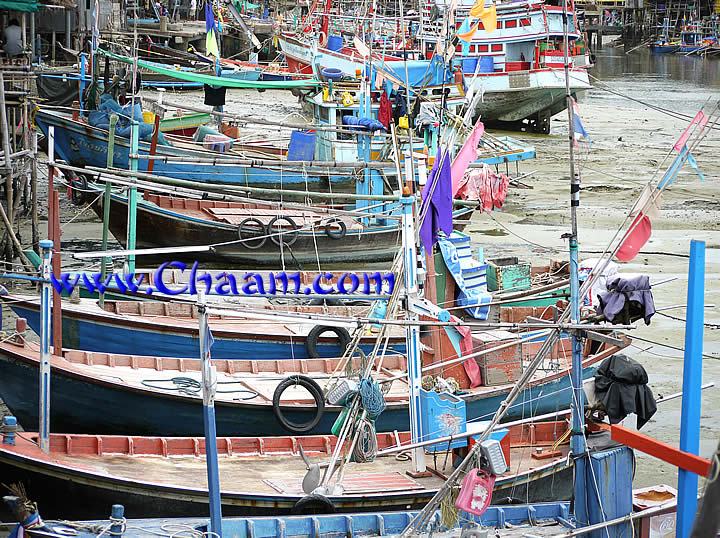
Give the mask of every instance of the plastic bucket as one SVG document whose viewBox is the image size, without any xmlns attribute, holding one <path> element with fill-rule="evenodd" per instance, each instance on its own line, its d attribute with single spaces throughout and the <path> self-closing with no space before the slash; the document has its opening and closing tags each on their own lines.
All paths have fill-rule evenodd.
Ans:
<svg viewBox="0 0 720 538">
<path fill-rule="evenodd" d="M 155 115 L 153 112 L 149 111 L 143 111 L 142 114 L 143 121 L 144 123 L 153 124 L 155 120 Z"/>
<path fill-rule="evenodd" d="M 327 42 L 327 49 L 334 51 L 339 51 L 343 46 L 343 40 L 342 36 L 333 35 L 329 35 Z"/>
<path fill-rule="evenodd" d="M 324 79 L 328 80 L 332 80 L 336 81 L 342 79 L 344 73 L 340 69 L 336 68 L 328 68 L 330 67 L 321 69 L 321 75 Z"/>
<path fill-rule="evenodd" d="M 494 72 L 494 60 L 492 56 L 481 56 L 479 60 L 480 64 L 479 71 L 481 73 L 490 73 Z"/>
</svg>

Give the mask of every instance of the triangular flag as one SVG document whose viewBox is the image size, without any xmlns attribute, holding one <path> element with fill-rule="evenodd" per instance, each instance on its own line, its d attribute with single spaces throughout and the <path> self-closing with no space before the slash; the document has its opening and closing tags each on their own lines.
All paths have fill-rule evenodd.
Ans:
<svg viewBox="0 0 720 538">
<path fill-rule="evenodd" d="M 688 126 L 683 132 L 677 142 L 675 143 L 674 148 L 676 151 L 680 152 L 686 144 L 693 130 L 693 126 L 697 124 L 697 128 L 701 129 L 708 123 L 709 118 L 701 109 L 693 119 Z"/>
<path fill-rule="evenodd" d="M 622 262 L 628 262 L 634 259 L 649 239 L 652 233 L 652 227 L 650 219 L 647 215 L 640 213 L 634 220 L 631 225 L 622 241 L 620 246 L 615 255 L 618 260 Z"/>
<path fill-rule="evenodd" d="M 219 59 L 220 55 L 214 28 L 207 33 L 206 38 L 206 54 Z"/>
</svg>

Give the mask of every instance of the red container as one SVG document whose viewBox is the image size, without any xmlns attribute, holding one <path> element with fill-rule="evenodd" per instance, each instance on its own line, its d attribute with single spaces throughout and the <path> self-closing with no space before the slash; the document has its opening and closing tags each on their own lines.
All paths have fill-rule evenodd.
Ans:
<svg viewBox="0 0 720 538">
<path fill-rule="evenodd" d="M 505 70 L 509 72 L 512 71 L 523 71 L 530 70 L 531 66 L 531 62 L 511 62 L 505 61 Z"/>
</svg>

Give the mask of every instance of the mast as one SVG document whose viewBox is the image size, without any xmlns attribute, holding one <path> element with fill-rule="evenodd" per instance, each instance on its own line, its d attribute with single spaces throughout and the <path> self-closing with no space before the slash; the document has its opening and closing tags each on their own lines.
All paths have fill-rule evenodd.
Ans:
<svg viewBox="0 0 720 538">
<path fill-rule="evenodd" d="M 570 316 L 572 325 L 580 322 L 580 307 L 578 265 L 578 242 L 577 209 L 580 203 L 580 178 L 575 166 L 574 113 L 573 102 L 570 86 L 570 56 L 569 51 L 568 4 L 571 0 L 563 0 L 564 71 L 568 120 L 569 167 L 570 177 L 570 202 L 571 232 L 565 235 L 569 241 L 570 273 Z M 582 370 L 582 343 L 578 330 L 572 330 L 572 358 L 571 381 L 572 391 L 571 452 L 575 464 L 574 499 L 575 516 L 579 527 L 587 524 L 586 463 L 584 456 L 586 449 L 584 434 L 584 400 Z"/>
</svg>

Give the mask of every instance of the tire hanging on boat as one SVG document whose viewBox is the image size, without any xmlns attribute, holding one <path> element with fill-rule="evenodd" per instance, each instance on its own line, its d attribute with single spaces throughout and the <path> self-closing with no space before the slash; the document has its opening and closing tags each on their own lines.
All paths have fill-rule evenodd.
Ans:
<svg viewBox="0 0 720 538">
<path fill-rule="evenodd" d="M 249 249 L 253 250 L 261 248 L 267 242 L 267 229 L 259 219 L 252 217 L 248 217 L 241 222 L 238 228 L 238 235 L 239 239 L 243 240 L 242 245 Z M 258 232 L 260 233 L 260 237 L 254 240 L 250 237 L 244 237 L 244 231 L 249 233 Z M 251 225 L 256 225 L 256 228 Z M 251 226 L 248 227 L 249 223 Z"/>
<path fill-rule="evenodd" d="M 284 216 L 276 216 L 268 223 L 267 227 L 268 233 L 272 242 L 279 246 L 283 244 L 286 246 L 291 246 L 297 241 L 299 233 L 298 231 L 298 227 L 292 218 Z M 290 224 L 290 231 L 284 231 L 279 228 L 276 232 L 273 228 L 275 224 L 280 221 L 284 221 Z"/>
<path fill-rule="evenodd" d="M 306 351 L 309 358 L 321 358 L 317 348 L 319 337 L 326 332 L 332 332 L 337 336 L 339 345 L 341 349 L 341 354 L 343 354 L 352 341 L 349 333 L 345 328 L 332 326 L 324 326 L 320 325 L 315 327 L 311 330 L 306 338 Z"/>
<path fill-rule="evenodd" d="M 276 388 L 273 395 L 273 413 L 284 429 L 294 433 L 301 434 L 310 431 L 318 424 L 324 413 L 325 405 L 324 395 L 320 386 L 310 377 L 298 375 L 293 375 L 283 380 Z M 294 422 L 288 419 L 284 414 L 281 408 L 281 397 L 284 391 L 294 386 L 302 386 L 311 394 L 315 402 L 316 408 L 316 412 L 313 418 L 306 422 Z"/>
<path fill-rule="evenodd" d="M 341 239 L 346 236 L 347 231 L 347 227 L 345 223 L 340 219 L 335 216 L 327 221 L 326 225 L 324 230 L 327 236 L 331 239 L 337 240 Z"/>
<path fill-rule="evenodd" d="M 313 494 L 303 497 L 297 501 L 291 510 L 291 515 L 314 515 L 333 514 L 337 511 L 335 506 L 329 498 L 319 494 Z"/>
</svg>

